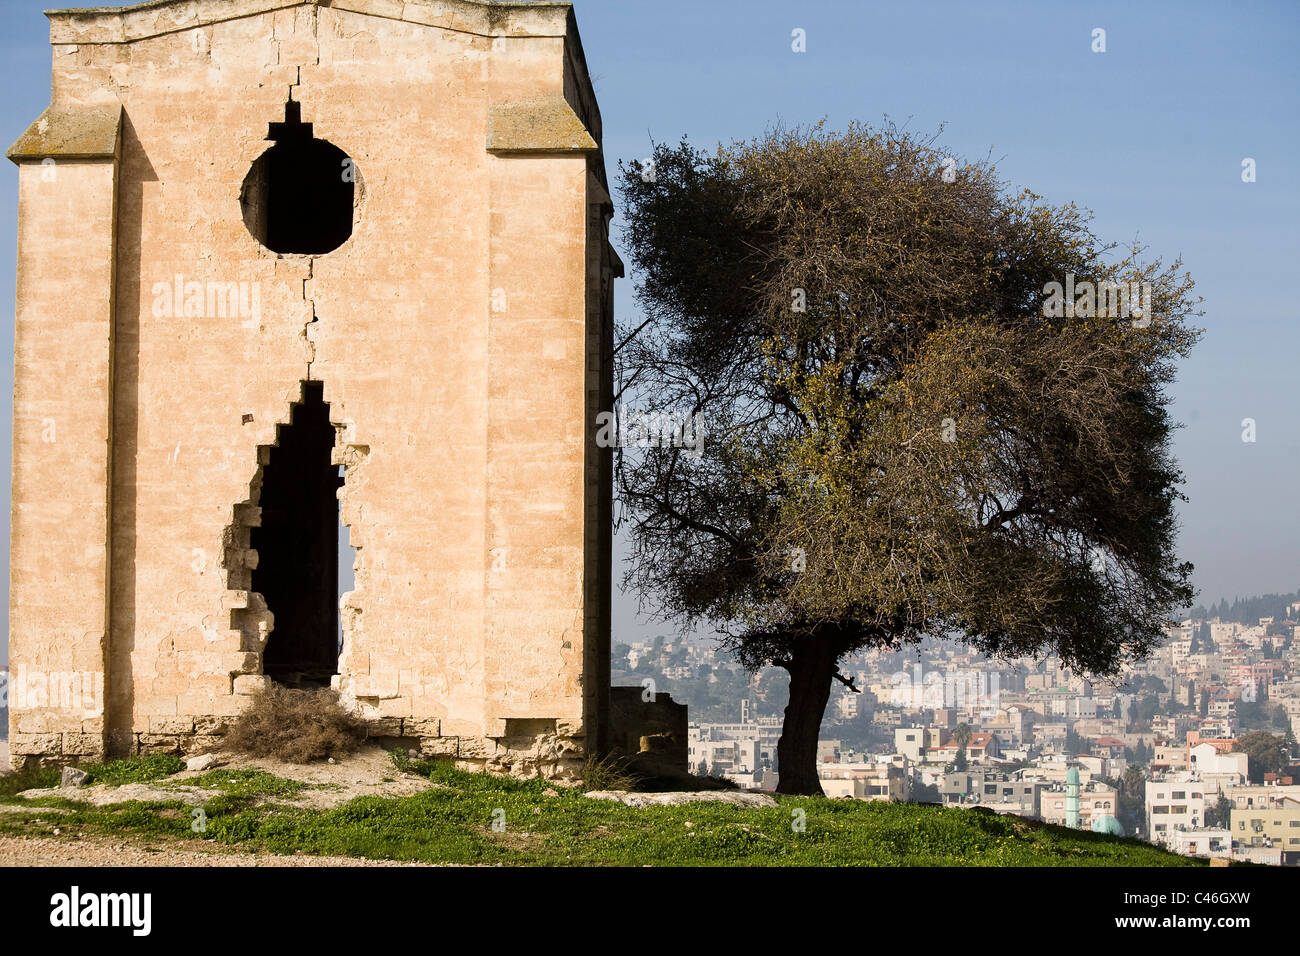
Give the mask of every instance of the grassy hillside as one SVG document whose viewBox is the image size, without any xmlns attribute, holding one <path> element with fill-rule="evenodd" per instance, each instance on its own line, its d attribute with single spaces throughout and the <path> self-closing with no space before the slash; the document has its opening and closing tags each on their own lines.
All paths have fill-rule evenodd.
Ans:
<svg viewBox="0 0 1300 956">
<path fill-rule="evenodd" d="M 634 808 L 535 781 L 521 782 L 458 771 L 445 764 L 427 763 L 406 767 L 435 784 L 418 795 L 390 799 L 361 797 L 325 811 L 286 804 L 305 785 L 256 770 L 215 770 L 183 782 L 211 788 L 213 796 L 204 803 L 206 833 L 192 833 L 193 810 L 179 802 L 133 802 L 96 807 L 60 796 L 43 798 L 35 806 L 14 796 L 23 787 L 58 785 L 56 771 L 0 779 L 0 801 L 10 806 L 0 816 L 0 833 L 27 833 L 74 838 L 78 832 L 134 833 L 153 841 L 201 841 L 249 851 L 341 855 L 441 863 L 529 865 L 778 865 L 1180 866 L 1203 863 L 1165 852 L 1144 843 L 1071 830 L 984 811 L 917 805 L 783 797 L 776 808 L 756 809 L 704 803 L 673 807 Z M 175 757 L 153 757 L 90 768 L 94 782 L 117 783 L 146 780 L 167 787 L 167 775 L 181 768 Z M 504 830 L 493 830 L 493 820 L 504 820 Z M 805 827 L 801 833 L 793 826 L 801 817 Z"/>
</svg>

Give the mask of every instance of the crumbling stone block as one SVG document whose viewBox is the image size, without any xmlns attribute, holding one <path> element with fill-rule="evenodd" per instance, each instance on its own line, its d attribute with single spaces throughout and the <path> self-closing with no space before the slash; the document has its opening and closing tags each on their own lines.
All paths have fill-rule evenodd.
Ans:
<svg viewBox="0 0 1300 956">
<path fill-rule="evenodd" d="M 264 675 L 242 674 L 233 678 L 233 689 L 235 694 L 246 696 L 260 694 L 271 687 L 271 679 Z"/>
<path fill-rule="evenodd" d="M 62 735 L 61 747 L 63 755 L 68 756 L 76 755 L 86 757 L 97 757 L 104 754 L 104 742 L 102 734 L 86 734 L 69 732 Z"/>
<path fill-rule="evenodd" d="M 403 736 L 402 718 L 389 717 L 366 720 L 366 732 L 369 737 L 399 737 Z"/>
<path fill-rule="evenodd" d="M 138 746 L 137 751 L 139 755 L 145 755 L 163 753 L 173 753 L 178 754 L 182 753 L 181 741 L 186 738 L 176 735 L 144 733 L 137 735 Z"/>
<path fill-rule="evenodd" d="M 154 734 L 185 735 L 194 733 L 195 729 L 194 719 L 190 717 L 150 717 L 149 722 L 149 731 Z"/>
<path fill-rule="evenodd" d="M 421 738 L 419 748 L 422 755 L 426 757 L 456 757 L 459 751 L 458 738 L 452 737 L 435 737 L 433 738 Z"/>
<path fill-rule="evenodd" d="M 216 736 L 223 735 L 228 731 L 229 717 L 199 716 L 194 719 L 194 729 L 196 734 L 202 736 Z"/>
<path fill-rule="evenodd" d="M 61 751 L 61 737 L 58 733 L 48 734 L 14 733 L 10 735 L 9 748 L 11 757 L 30 755 L 59 755 Z"/>
</svg>

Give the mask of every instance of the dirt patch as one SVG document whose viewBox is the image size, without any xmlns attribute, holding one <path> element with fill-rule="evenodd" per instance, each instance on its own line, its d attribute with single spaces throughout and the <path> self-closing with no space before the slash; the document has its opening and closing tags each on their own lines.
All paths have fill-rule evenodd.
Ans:
<svg viewBox="0 0 1300 956">
<path fill-rule="evenodd" d="M 345 857 L 235 853 L 196 848 L 194 843 L 172 844 L 162 841 L 128 842 L 116 837 L 85 835 L 64 838 L 0 835 L 0 867 L 82 866 L 88 867 L 141 866 L 229 867 L 422 866 L 426 864 Z"/>
<path fill-rule="evenodd" d="M 330 763 L 292 764 L 270 757 L 250 757 L 238 754 L 217 753 L 218 766 L 202 771 L 184 771 L 150 784 L 98 785 L 87 787 L 24 790 L 19 796 L 28 799 L 55 796 L 99 806 L 131 801 L 152 802 L 178 801 L 189 806 L 201 806 L 222 792 L 219 788 L 194 786 L 187 782 L 215 772 L 241 770 L 260 770 L 278 777 L 304 783 L 308 788 L 296 794 L 258 797 L 258 802 L 272 802 L 312 809 L 330 809 L 361 796 L 388 797 L 407 797 L 435 787 L 429 780 L 397 771 L 390 753 L 379 747 L 370 745 Z"/>
<path fill-rule="evenodd" d="M 217 753 L 221 762 L 216 769 L 244 769 L 261 770 L 279 777 L 304 783 L 313 788 L 291 797 L 276 798 L 276 802 L 314 809 L 329 809 L 361 796 L 404 797 L 420 793 L 436 786 L 426 779 L 398 771 L 389 752 L 375 745 L 368 745 L 349 755 L 337 758 L 335 763 L 290 764 L 271 757 L 250 757 L 237 754 Z M 205 773 L 184 771 L 167 779 L 172 782 L 182 783 Z"/>
</svg>

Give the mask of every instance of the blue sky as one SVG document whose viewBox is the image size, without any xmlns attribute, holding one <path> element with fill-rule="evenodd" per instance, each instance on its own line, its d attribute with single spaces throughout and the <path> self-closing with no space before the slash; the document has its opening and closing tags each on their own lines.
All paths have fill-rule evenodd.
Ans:
<svg viewBox="0 0 1300 956">
<path fill-rule="evenodd" d="M 1205 301 L 1204 337 L 1173 390 L 1175 416 L 1185 424 L 1174 446 L 1187 477 L 1181 553 L 1197 567 L 1195 579 L 1204 599 L 1300 588 L 1300 328 L 1290 284 L 1300 246 L 1300 56 L 1300 5 L 1290 3 L 855 2 L 851 0 L 575 0 L 578 24 L 602 109 L 607 163 L 647 156 L 652 138 L 672 142 L 684 134 L 701 146 L 755 135 L 771 124 L 894 120 L 922 133 L 946 126 L 941 143 L 970 159 L 991 156 L 1009 183 L 1031 188 L 1053 202 L 1073 201 L 1094 211 L 1098 235 L 1121 243 L 1138 238 L 1167 260 L 1181 254 Z M 0 103 L 0 137 L 10 144 L 48 103 L 50 55 L 42 2 L 0 0 L 7 29 L 0 38 L 5 96 Z M 0 298 L 13 303 L 16 172 L 4 162 L 0 174 Z M 3 532 L 7 539 L 12 360 L 0 365 Z M 657 631 L 636 616 L 633 600 L 615 597 L 615 638 L 623 640 Z M 617 284 L 616 309 L 624 319 L 634 312 L 633 276 Z M 1257 182 L 1241 182 L 1244 157 L 1256 160 Z M 1241 442 L 1241 421 L 1257 422 L 1257 442 Z M 1093 29 L 1106 30 L 1106 53 L 1091 52 Z M 806 53 L 791 52 L 791 31 L 806 31 Z M 0 332 L 11 360 L 13 319 Z"/>
</svg>

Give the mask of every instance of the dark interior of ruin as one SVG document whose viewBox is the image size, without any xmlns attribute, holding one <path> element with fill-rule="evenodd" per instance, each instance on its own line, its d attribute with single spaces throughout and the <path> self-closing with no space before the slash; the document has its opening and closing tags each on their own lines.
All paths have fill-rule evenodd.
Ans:
<svg viewBox="0 0 1300 956">
<path fill-rule="evenodd" d="M 252 589 L 261 593 L 274 617 L 274 626 L 264 652 L 263 672 L 279 683 L 291 686 L 326 686 L 337 671 L 339 650 L 338 591 L 339 505 L 336 492 L 342 483 L 339 468 L 330 462 L 335 436 L 320 382 L 304 382 L 302 402 L 293 406 L 289 424 L 279 427 L 278 444 L 271 449 L 269 463 L 264 466 L 260 497 L 261 525 L 251 530 L 251 544 L 258 554 L 258 563 L 252 574 Z"/>
</svg>

